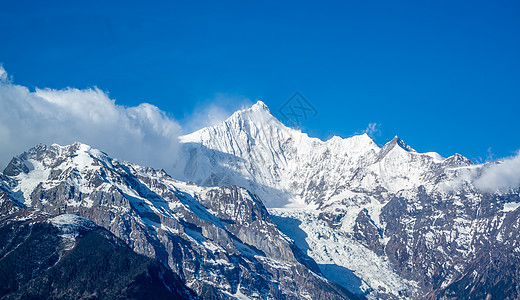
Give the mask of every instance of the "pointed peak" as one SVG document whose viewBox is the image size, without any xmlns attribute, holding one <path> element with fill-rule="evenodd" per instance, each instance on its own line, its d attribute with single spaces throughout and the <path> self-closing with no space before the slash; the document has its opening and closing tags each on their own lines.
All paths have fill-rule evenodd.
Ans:
<svg viewBox="0 0 520 300">
<path fill-rule="evenodd" d="M 263 110 L 269 112 L 270 112 L 268 107 L 263 101 L 259 100 L 249 109 L 254 110 Z"/>
<path fill-rule="evenodd" d="M 390 144 L 404 144 L 404 143 L 396 134 L 393 139 L 389 142 L 387 143 Z"/>
<path fill-rule="evenodd" d="M 379 154 L 379 159 L 381 159 L 384 157 L 397 146 L 398 148 L 408 152 L 418 152 L 414 150 L 414 149 L 407 145 L 396 135 L 394 138 L 383 146 Z"/>
<path fill-rule="evenodd" d="M 469 166 L 474 164 L 471 160 L 458 153 L 455 153 L 455 154 L 449 157 L 444 160 L 444 164 L 449 167 L 456 167 Z"/>
<path fill-rule="evenodd" d="M 259 100 L 254 105 L 234 112 L 230 117 L 216 125 L 205 127 L 186 135 L 180 137 L 180 141 L 183 143 L 189 143 L 200 142 L 201 139 L 210 139 L 215 131 L 225 132 L 233 128 L 233 130 L 242 131 L 244 130 L 248 132 L 253 128 L 263 128 L 267 126 L 270 128 L 284 128 L 285 126 L 275 117 L 271 113 L 268 107 L 264 102 Z"/>
<path fill-rule="evenodd" d="M 401 139 L 396 135 L 387 145 L 391 145 L 392 147 L 392 148 L 396 145 L 397 145 L 404 150 L 408 151 L 409 152 L 417 152 L 416 150 L 409 146 Z"/>
<path fill-rule="evenodd" d="M 373 144 L 377 146 L 373 140 L 367 133 L 362 133 L 364 134 L 360 134 L 349 137 L 348 139 L 357 141 L 361 141 L 361 142 Z"/>
<path fill-rule="evenodd" d="M 261 119 L 269 118 L 273 117 L 267 105 L 263 102 L 259 100 L 255 103 L 255 104 L 248 108 L 243 109 L 236 112 L 235 114 L 238 114 L 243 116 L 247 115 L 251 116 L 248 118 L 252 118 L 255 119 L 255 115 Z"/>
<path fill-rule="evenodd" d="M 251 121 L 255 123 L 263 123 L 269 120 L 276 119 L 271 113 L 267 105 L 263 102 L 259 100 L 255 104 L 250 107 L 237 111 L 233 114 L 224 122 L 228 122 L 234 120 L 238 118 Z"/>
<path fill-rule="evenodd" d="M 234 115 L 255 114 L 260 114 L 271 115 L 271 113 L 268 107 L 263 101 L 259 100 L 256 103 L 249 107 L 246 107 L 239 110 L 234 113 L 231 117 Z"/>
</svg>

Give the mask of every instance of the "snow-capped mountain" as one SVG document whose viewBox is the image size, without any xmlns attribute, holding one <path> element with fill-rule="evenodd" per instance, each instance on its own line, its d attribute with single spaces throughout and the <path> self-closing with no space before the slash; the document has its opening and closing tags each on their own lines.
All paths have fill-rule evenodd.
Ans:
<svg viewBox="0 0 520 300">
<path fill-rule="evenodd" d="M 53 214 L 75 214 L 88 219 L 107 229 L 138 253 L 157 259 L 181 277 L 184 284 L 203 298 L 216 299 L 236 298 L 241 299 L 346 299 L 353 297 L 349 292 L 325 279 L 314 262 L 299 250 L 291 239 L 278 230 L 259 198 L 245 189 L 233 186 L 225 187 L 202 187 L 174 180 L 164 172 L 113 159 L 102 152 L 80 143 L 68 146 L 40 145 L 13 159 L 4 171 L 0 181 L 4 200 L 8 196 L 7 204 L 1 206 L 5 214 L 12 213 L 15 206 L 34 209 Z"/>
<path fill-rule="evenodd" d="M 272 115 L 265 104 L 260 101 L 248 109 L 238 111 L 222 123 L 212 127 L 205 128 L 180 138 L 190 156 L 184 171 L 186 179 L 202 185 L 212 186 L 235 185 L 246 187 L 259 195 L 267 207 L 313 207 L 322 209 L 332 203 L 354 198 L 363 198 L 368 194 L 373 195 L 378 201 L 401 190 L 415 188 L 422 185 L 431 190 L 436 189 L 439 182 L 449 177 L 446 173 L 449 168 L 473 165 L 470 161 L 457 154 L 444 160 L 438 153 L 418 153 L 396 137 L 381 148 L 366 134 L 344 139 L 336 136 L 326 141 L 313 138 L 302 132 L 285 126 Z M 356 203 L 367 201 L 362 199 L 356 199 Z"/>
<path fill-rule="evenodd" d="M 14 158 L 0 176 L 0 216 L 5 220 L 16 220 L 16 214 L 40 211 L 59 232 L 61 251 L 75 249 L 78 230 L 92 223 L 67 214 L 81 216 L 108 230 L 134 251 L 156 259 L 178 275 L 184 286 L 202 298 L 219 299 L 338 299 L 361 298 L 378 299 L 519 298 L 520 292 L 520 188 L 496 191 L 481 190 L 477 184 L 484 174 L 500 164 L 475 164 L 458 153 L 446 159 L 435 153 L 419 153 L 396 137 L 380 148 L 366 135 L 322 141 L 285 126 L 272 116 L 265 104 L 259 102 L 250 108 L 239 111 L 217 126 L 205 128 L 180 138 L 187 155 L 183 181 L 174 180 L 165 172 L 114 159 L 102 152 L 80 143 L 67 146 L 40 145 Z"/>
<path fill-rule="evenodd" d="M 492 282 L 476 283 L 486 277 L 471 267 L 479 257 L 499 256 L 503 249 L 511 249 L 517 243 L 503 237 L 511 223 L 518 223 L 516 208 L 520 206 L 518 189 L 503 193 L 484 193 L 474 186 L 473 181 L 488 165 L 475 165 L 468 159 L 458 154 L 445 158 L 436 153 L 419 153 L 396 137 L 382 147 L 378 146 L 365 134 L 343 139 L 336 136 L 324 142 L 299 131 L 285 126 L 272 115 L 264 103 L 258 102 L 250 108 L 237 112 L 220 124 L 181 137 L 181 142 L 189 155 L 184 174 L 186 180 L 202 185 L 237 185 L 248 189 L 259 196 L 269 209 L 273 219 L 284 233 L 293 238 L 298 246 L 316 261 L 325 276 L 354 292 L 372 298 L 399 298 L 448 297 L 451 289 L 461 289 L 461 279 L 470 286 L 493 286 Z M 483 291 L 475 288 L 472 297 Z M 510 235 L 519 233 L 517 228 Z"/>
</svg>

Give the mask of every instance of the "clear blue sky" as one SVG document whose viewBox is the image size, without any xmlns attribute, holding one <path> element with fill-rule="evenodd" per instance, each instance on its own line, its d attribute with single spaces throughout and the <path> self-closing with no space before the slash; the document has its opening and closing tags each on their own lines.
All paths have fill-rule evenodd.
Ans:
<svg viewBox="0 0 520 300">
<path fill-rule="evenodd" d="M 0 61 L 16 83 L 30 87 L 81 88 L 96 86 L 109 93 L 119 104 L 131 106 L 144 102 L 152 103 L 181 121 L 195 109 L 208 104 L 219 94 L 263 100 L 279 118 L 278 110 L 295 91 L 300 91 L 318 111 L 317 116 L 303 121 L 302 128 L 311 135 L 326 139 L 335 134 L 345 137 L 364 130 L 370 122 L 380 124 L 375 140 L 381 144 L 396 135 L 421 152 L 436 151 L 445 156 L 458 152 L 472 159 L 486 159 L 489 147 L 495 157 L 509 156 L 520 148 L 520 5 L 518 1 L 291 1 L 277 2 L 211 1 L 118 2 L 56 1 L 2 1 L 0 12 Z M 220 103 L 232 109 L 240 104 Z"/>
</svg>

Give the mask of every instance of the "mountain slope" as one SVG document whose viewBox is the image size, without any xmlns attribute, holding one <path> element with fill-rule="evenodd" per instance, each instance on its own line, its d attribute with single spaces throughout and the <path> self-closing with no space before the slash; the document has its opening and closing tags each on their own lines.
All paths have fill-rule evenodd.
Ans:
<svg viewBox="0 0 520 300">
<path fill-rule="evenodd" d="M 4 171 L 11 197 L 26 206 L 54 214 L 63 213 L 73 213 L 92 220 L 98 225 L 106 228 L 140 254 L 156 258 L 180 276 L 184 283 L 204 299 L 220 299 L 235 297 L 286 299 L 346 299 L 352 297 L 348 292 L 320 276 L 320 272 L 315 263 L 300 251 L 289 238 L 279 231 L 260 200 L 256 196 L 244 189 L 231 186 L 218 188 L 202 187 L 174 180 L 161 170 L 156 170 L 113 159 L 101 152 L 83 144 L 77 143 L 69 146 L 40 145 L 13 159 Z"/>
<path fill-rule="evenodd" d="M 157 259 L 180 276 L 184 283 L 201 297 L 211 299 L 238 298 L 261 299 L 341 299 L 363 297 L 371 299 L 478 298 L 518 298 L 520 266 L 517 261 L 518 239 L 520 232 L 520 188 L 497 192 L 481 191 L 474 182 L 494 164 L 475 165 L 459 154 L 444 159 L 435 153 L 419 153 L 396 137 L 380 148 L 366 135 L 322 141 L 285 126 L 272 116 L 265 104 L 259 102 L 250 108 L 237 112 L 220 124 L 180 138 L 189 157 L 184 170 L 184 180 L 200 185 L 174 180 L 164 172 L 113 159 L 101 152 L 79 143 L 70 146 L 40 145 L 13 159 L 0 177 L 0 199 L 11 199 L 0 204 L 1 211 L 9 213 L 28 207 L 55 214 L 72 213 L 88 218 L 108 229 L 137 252 Z"/>
<path fill-rule="evenodd" d="M 312 138 L 301 132 L 287 127 L 273 117 L 265 104 L 260 101 L 250 108 L 235 113 L 221 124 L 203 129 L 180 138 L 190 156 L 185 168 L 185 179 L 202 185 L 221 186 L 235 184 L 250 189 L 260 196 L 268 207 L 327 207 L 329 201 L 337 202 L 352 197 L 351 193 L 371 194 L 379 200 L 402 189 L 413 188 L 423 185 L 432 189 L 447 176 L 446 170 L 454 166 L 454 157 L 444 159 L 436 153 L 418 153 L 397 137 L 380 148 L 365 134 L 343 139 L 336 136 L 326 141 Z M 470 160 L 457 160 L 457 167 L 473 165 Z"/>
<path fill-rule="evenodd" d="M 203 185 L 220 185 L 235 184 L 247 188 L 261 197 L 281 230 L 295 240 L 296 244 L 318 263 L 322 272 L 330 279 L 355 292 L 360 292 L 375 298 L 421 298 L 427 295 L 443 295 L 448 287 L 454 288 L 478 260 L 489 254 L 489 249 L 481 245 L 493 245 L 493 249 L 505 249 L 508 241 L 498 237 L 505 219 L 512 218 L 517 222 L 515 212 L 519 202 L 519 188 L 499 193 L 482 192 L 473 183 L 489 165 L 476 165 L 458 153 L 445 159 L 436 153 L 419 153 L 396 137 L 382 147 L 377 146 L 366 134 L 344 139 L 337 137 L 322 141 L 285 126 L 273 117 L 265 104 L 259 102 L 250 108 L 235 113 L 222 123 L 181 137 L 181 141 L 189 156 L 185 171 L 185 179 Z M 486 276 L 484 285 L 492 284 Z M 491 271 L 478 268 L 477 273 Z M 354 278 L 345 283 L 342 278 Z"/>
<path fill-rule="evenodd" d="M 195 299 L 195 294 L 188 289 L 177 276 L 157 261 L 135 253 L 123 242 L 104 229 L 97 226 L 91 221 L 72 215 L 52 216 L 48 214 L 30 209 L 23 209 L 15 213 L 0 218 L 0 239 L 2 243 L 0 250 L 0 299 L 91 299 L 95 298 L 116 299 Z"/>
</svg>

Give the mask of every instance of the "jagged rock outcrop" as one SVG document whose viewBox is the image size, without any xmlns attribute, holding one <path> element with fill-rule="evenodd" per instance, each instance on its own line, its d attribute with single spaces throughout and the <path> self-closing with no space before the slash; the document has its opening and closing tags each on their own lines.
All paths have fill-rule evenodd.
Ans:
<svg viewBox="0 0 520 300">
<path fill-rule="evenodd" d="M 0 298 L 5 299 L 197 299 L 196 294 L 186 287 L 177 275 L 156 260 L 135 253 L 122 241 L 106 230 L 85 219 L 72 215 L 63 215 L 55 216 L 39 211 L 21 208 L 18 212 L 0 216 L 0 283 Z"/>
<path fill-rule="evenodd" d="M 90 219 L 109 230 L 139 253 L 156 258 L 180 276 L 183 281 L 203 298 L 337 299 L 354 298 L 385 299 L 518 298 L 519 272 L 518 258 L 520 187 L 493 189 L 481 182 L 487 173 L 499 167 L 501 163 L 474 164 L 459 153 L 445 159 L 435 152 L 419 153 L 397 137 L 380 147 L 365 134 L 344 139 L 337 137 L 322 141 L 285 126 L 273 117 L 266 105 L 260 102 L 250 108 L 237 112 L 220 124 L 180 137 L 188 158 L 184 170 L 185 182 L 174 180 L 164 172 L 113 159 L 101 152 L 79 143 L 69 146 L 38 146 L 13 159 L 0 179 L 0 210 L 13 213 L 21 207 L 31 207 L 54 214 L 73 213 Z"/>
<path fill-rule="evenodd" d="M 416 298 L 458 295 L 457 289 L 466 284 L 474 289 L 477 298 L 484 295 L 481 291 L 503 285 L 511 286 L 517 282 L 504 279 L 517 277 L 498 274 L 499 270 L 509 267 L 509 275 L 517 271 L 514 255 L 498 254 L 496 249 L 510 249 L 507 245 L 514 237 L 502 238 L 499 229 L 503 222 L 516 223 L 516 212 L 520 204 L 520 187 L 498 192 L 480 189 L 477 183 L 480 177 L 497 163 L 476 165 L 459 153 L 445 159 L 435 152 L 419 153 L 396 137 L 381 147 L 376 144 L 365 134 L 344 139 L 337 137 L 322 141 L 285 126 L 272 115 L 265 104 L 259 102 L 250 108 L 236 112 L 222 123 L 181 137 L 181 141 L 189 156 L 184 173 L 185 179 L 203 185 L 221 185 L 234 184 L 247 188 L 264 199 L 273 219 L 286 234 L 293 238 L 299 247 L 315 260 L 326 277 L 359 294 L 374 298 Z M 475 267 L 491 256 L 494 261 L 488 268 Z"/>
<path fill-rule="evenodd" d="M 187 286 L 204 299 L 219 299 L 244 296 L 253 299 L 299 299 L 309 297 L 315 299 L 347 299 L 353 296 L 344 289 L 323 278 L 315 264 L 294 245 L 293 241 L 278 230 L 259 198 L 243 188 L 233 187 L 202 187 L 174 180 L 161 170 L 156 170 L 113 159 L 101 152 L 83 144 L 78 143 L 68 146 L 40 145 L 13 159 L 6 169 L 10 182 L 11 193 L 22 205 L 53 214 L 72 213 L 90 219 L 98 225 L 106 228 L 130 246 L 136 252 L 159 260 L 180 276 Z"/>
</svg>

